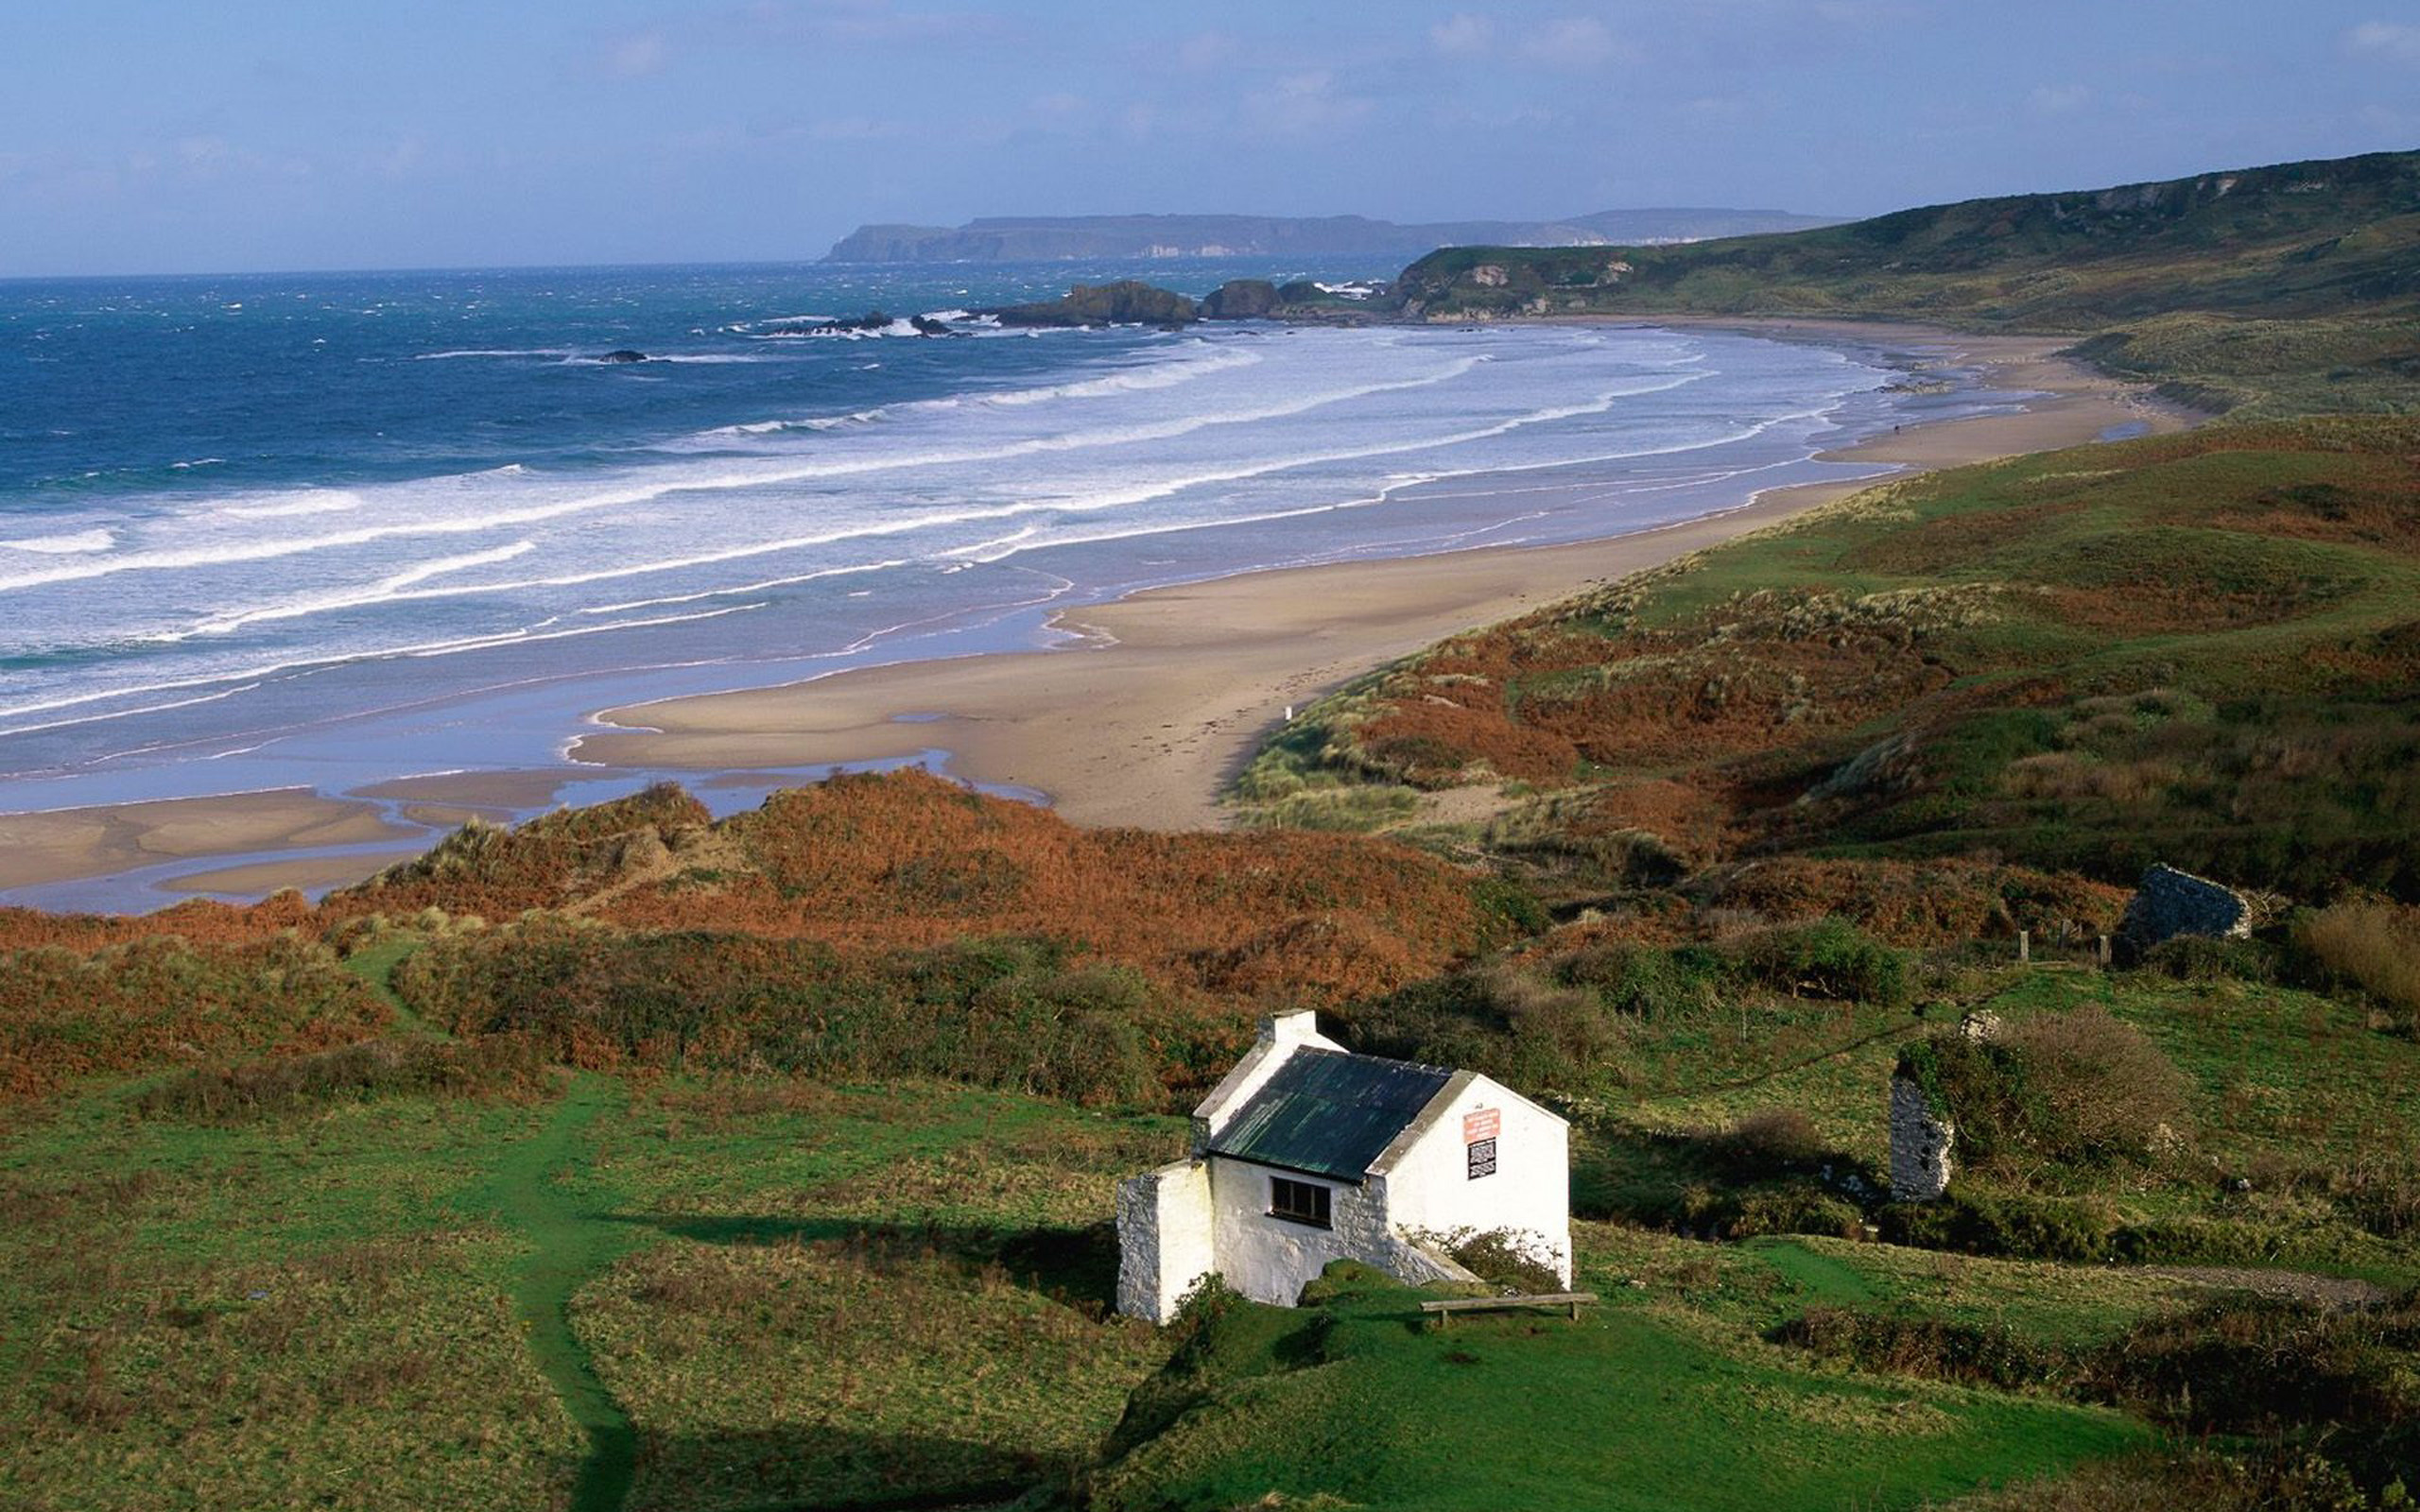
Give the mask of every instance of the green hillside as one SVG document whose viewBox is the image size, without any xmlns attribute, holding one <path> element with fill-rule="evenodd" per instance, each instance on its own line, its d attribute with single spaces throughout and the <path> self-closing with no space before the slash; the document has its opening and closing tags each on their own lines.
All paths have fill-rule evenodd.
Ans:
<svg viewBox="0 0 2420 1512">
<path fill-rule="evenodd" d="M 2019 331 L 2100 335 L 2089 353 L 2113 369 L 2182 384 L 2222 406 L 2265 401 L 2272 409 L 2408 408 L 2420 366 L 2420 152 L 2282 164 L 2090 191 L 1990 198 L 1923 208 L 1814 231 L 1668 247 L 1441 249 L 1412 264 L 1397 281 L 1406 314 L 1435 320 L 1590 314 L 1790 315 L 1906 319 Z"/>
</svg>

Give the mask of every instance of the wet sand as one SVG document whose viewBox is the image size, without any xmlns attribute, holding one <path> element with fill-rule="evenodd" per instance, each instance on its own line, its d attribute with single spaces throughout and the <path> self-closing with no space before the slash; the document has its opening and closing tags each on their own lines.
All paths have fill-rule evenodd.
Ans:
<svg viewBox="0 0 2420 1512">
<path fill-rule="evenodd" d="M 170 861 L 283 849 L 322 848 L 424 838 L 418 832 L 389 824 L 375 804 L 325 798 L 303 787 L 273 791 L 0 816 L 0 887 L 108 875 Z"/>
</svg>

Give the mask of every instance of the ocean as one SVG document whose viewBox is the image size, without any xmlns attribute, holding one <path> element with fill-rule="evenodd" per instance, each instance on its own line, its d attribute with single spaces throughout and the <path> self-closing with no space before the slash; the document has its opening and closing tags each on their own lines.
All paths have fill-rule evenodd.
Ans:
<svg viewBox="0 0 2420 1512">
<path fill-rule="evenodd" d="M 1069 283 L 1135 275 L 1200 294 L 1227 277 L 1299 274 L 1264 262 L 984 267 L 673 267 L 0 282 L 0 813 L 305 784 L 330 793 L 415 772 L 555 766 L 589 712 L 639 698 L 794 680 L 850 665 L 1042 643 L 1048 610 L 1148 586 L 1278 565 L 1610 536 L 1737 505 L 1757 490 L 1858 473 L 1814 455 L 1891 425 L 2013 404 L 1923 352 L 1779 342 L 1711 331 L 1596 326 L 1004 331 L 963 318 L 971 308 L 1058 294 Z M 806 318 L 938 313 L 970 334 L 800 335 Z"/>
</svg>

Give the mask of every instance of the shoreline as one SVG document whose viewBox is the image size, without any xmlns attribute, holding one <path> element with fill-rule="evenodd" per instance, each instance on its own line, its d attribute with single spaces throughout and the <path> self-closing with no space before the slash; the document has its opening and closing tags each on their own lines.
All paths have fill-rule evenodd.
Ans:
<svg viewBox="0 0 2420 1512">
<path fill-rule="evenodd" d="M 1736 537 L 1893 477 L 2098 440 L 2115 427 L 2180 430 L 2197 418 L 2058 355 L 2067 338 L 1973 335 L 1893 323 L 1710 320 L 1692 321 L 1783 339 L 1844 335 L 1921 342 L 1986 370 L 1986 387 L 2041 392 L 2019 412 L 1937 421 L 1819 455 L 1825 461 L 1887 464 L 1899 471 L 1856 481 L 1805 484 L 1758 492 L 1736 507 L 1672 524 L 1577 544 L 1481 548 L 1412 557 L 1267 570 L 1132 593 L 1106 604 L 1060 611 L 1050 624 L 1074 639 L 1060 647 L 860 668 L 786 686 L 712 694 L 605 710 L 594 721 L 615 729 L 580 737 L 567 748 L 574 760 L 703 773 L 743 766 L 843 764 L 895 759 L 937 747 L 950 752 L 949 774 L 966 781 L 1037 788 L 1072 822 L 1170 830 L 1218 827 L 1225 785 L 1285 713 L 1367 672 L 1461 630 L 1500 620 Z"/>
<path fill-rule="evenodd" d="M 1894 476 L 2095 440 L 2118 427 L 2178 430 L 2199 418 L 2055 354 L 2067 338 L 1968 335 L 1892 322 L 1702 318 L 1594 320 L 1626 326 L 1695 325 L 1785 340 L 1909 341 L 1983 371 L 1981 387 L 2038 392 L 2019 412 L 1927 422 L 1818 455 L 1820 459 L 1896 471 L 1757 491 L 1730 508 L 1591 542 L 1483 548 L 1262 570 L 1139 592 L 1049 617 L 1066 644 L 844 670 L 808 680 L 603 709 L 562 746 L 567 767 L 544 771 L 475 770 L 393 781 L 338 793 L 292 788 L 0 816 L 0 891 L 147 875 L 164 906 L 176 896 L 339 886 L 424 849 L 470 814 L 499 818 L 546 808 L 565 786 L 623 773 L 673 775 L 702 788 L 730 774 L 933 762 L 960 781 L 1037 794 L 1076 823 L 1180 830 L 1219 826 L 1224 785 L 1288 710 L 1433 642 L 1737 536 Z"/>
</svg>

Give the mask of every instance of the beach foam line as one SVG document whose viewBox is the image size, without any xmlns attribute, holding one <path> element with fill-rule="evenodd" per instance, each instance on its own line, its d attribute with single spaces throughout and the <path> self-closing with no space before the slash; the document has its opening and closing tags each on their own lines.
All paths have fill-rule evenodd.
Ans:
<svg viewBox="0 0 2420 1512">
<path fill-rule="evenodd" d="M 114 546 L 116 539 L 112 531 L 103 526 L 80 531 L 0 541 L 0 548 L 45 556 L 78 555 L 106 552 Z"/>
<path fill-rule="evenodd" d="M 1006 456 L 1038 455 L 1172 438 L 1212 424 L 1247 423 L 1301 413 L 1319 404 L 1300 400 L 1288 404 L 1102 432 L 1030 438 L 1003 446 L 900 454 L 880 457 L 770 467 L 759 470 L 644 480 L 544 504 L 362 528 L 317 537 L 289 538 L 124 554 L 88 564 L 0 576 L 0 593 L 125 573 L 246 563 L 418 536 L 478 533 L 608 508 L 654 502 L 674 494 L 724 491 L 931 467 L 988 462 Z M 250 518 L 323 512 L 361 506 L 359 494 L 317 489 L 295 500 L 248 507 L 221 507 L 217 512 Z M 1469 370 L 1467 366 L 1450 366 L 1431 374 L 1381 386 L 1359 386 L 1357 397 L 1432 386 Z M 1609 401 L 1518 417 L 1503 429 L 1609 408 Z M 1694 374 L 1616 392 L 1616 398 L 1652 392 L 1697 380 Z M 487 473 L 470 473 L 436 480 L 456 487 Z M 1420 444 L 1442 445 L 1495 433 L 1499 429 Z M 1386 455 L 1384 448 L 1365 454 L 1340 454 L 1326 460 L 1349 460 L 1359 455 Z M 897 533 L 887 527 L 868 533 Z"/>
<path fill-rule="evenodd" d="M 224 635 L 251 625 L 381 604 L 410 596 L 406 591 L 431 578 L 514 559 L 538 549 L 536 541 L 526 540 L 490 550 L 420 562 L 359 590 L 313 595 L 198 621 L 184 632 L 145 638 L 167 641 L 182 640 L 188 635 Z"/>
<path fill-rule="evenodd" d="M 658 616 L 561 630 L 524 629 L 483 636 L 399 646 L 358 649 L 154 683 L 89 692 L 0 708 L 0 719 L 49 713 L 112 700 L 234 682 L 240 685 L 195 697 L 129 709 L 98 712 L 41 723 L 0 727 L 0 735 L 20 734 L 168 711 L 214 701 L 258 689 L 273 679 L 334 666 L 392 659 L 439 657 L 513 644 L 531 644 L 713 619 L 768 607 L 761 603 L 727 607 L 687 615 Z M 540 624 L 554 624 L 559 615 Z"/>
</svg>

